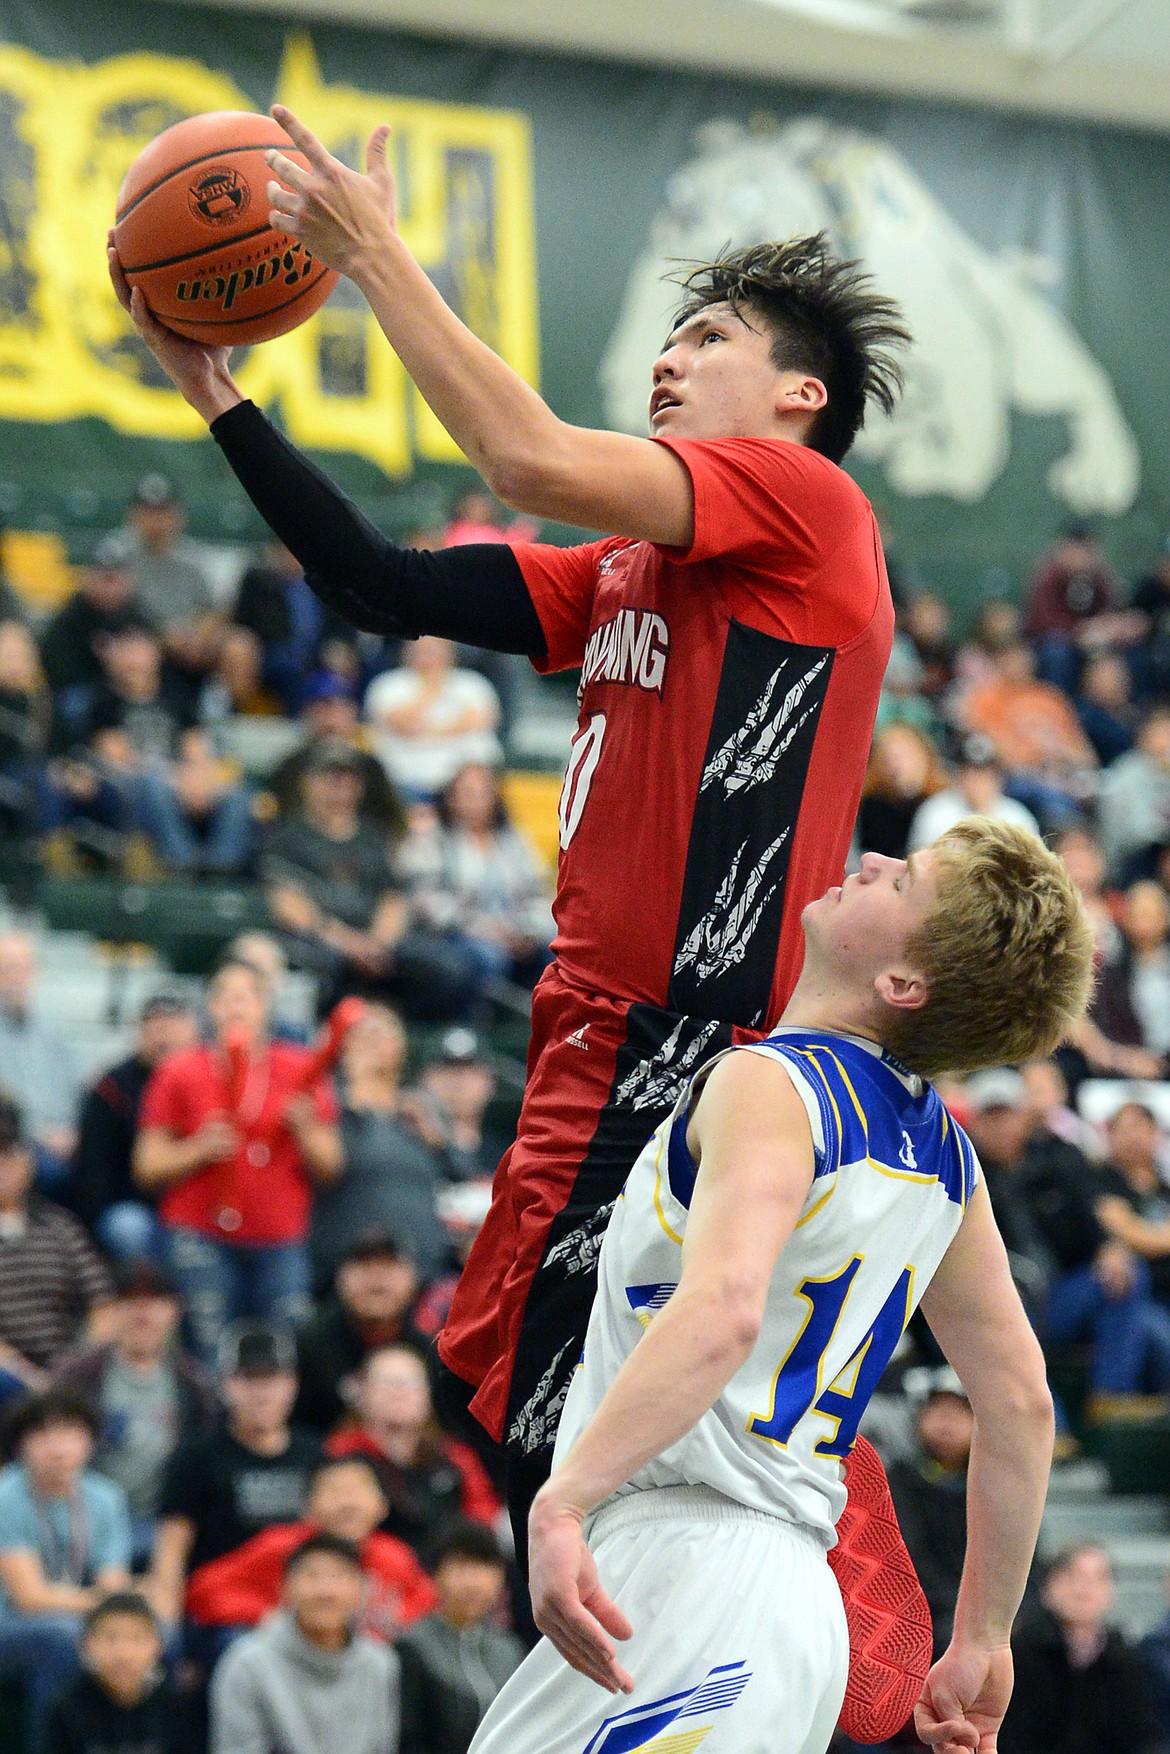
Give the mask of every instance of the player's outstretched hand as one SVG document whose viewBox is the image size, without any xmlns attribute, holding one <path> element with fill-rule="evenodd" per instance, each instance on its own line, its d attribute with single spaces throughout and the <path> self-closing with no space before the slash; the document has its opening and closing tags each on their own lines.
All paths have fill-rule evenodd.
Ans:
<svg viewBox="0 0 1170 1754">
<path fill-rule="evenodd" d="M 939 1754 L 996 1754 L 998 1732 L 1010 1699 L 1013 1682 L 1013 1668 L 1010 1648 L 988 1650 L 953 1643 L 929 1672 L 913 1718 L 919 1737 Z"/>
<path fill-rule="evenodd" d="M 286 106 L 276 104 L 270 112 L 310 163 L 308 171 L 275 148 L 266 153 L 266 161 L 277 179 L 268 183 L 269 224 L 300 239 L 315 257 L 352 278 L 360 279 L 361 265 L 376 260 L 390 244 L 396 229 L 396 189 L 386 152 L 390 133 L 388 125 L 379 126 L 371 136 L 366 149 L 367 174 L 356 173 L 330 153 Z"/>
<path fill-rule="evenodd" d="M 107 236 L 107 261 L 111 282 L 119 302 L 130 316 L 144 343 L 185 399 L 210 421 L 234 401 L 242 399 L 231 378 L 229 367 L 230 348 L 209 346 L 178 335 L 154 318 L 139 288 L 131 289 L 122 267 L 111 230 Z"/>
<path fill-rule="evenodd" d="M 529 1582 L 535 1623 L 572 1667 L 611 1693 L 633 1691 L 633 1680 L 616 1660 L 614 1641 L 630 1638 L 633 1630 L 623 1613 L 601 1587 L 596 1565 L 583 1538 L 580 1513 L 559 1503 L 548 1486 L 535 1499 L 529 1521 Z"/>
</svg>

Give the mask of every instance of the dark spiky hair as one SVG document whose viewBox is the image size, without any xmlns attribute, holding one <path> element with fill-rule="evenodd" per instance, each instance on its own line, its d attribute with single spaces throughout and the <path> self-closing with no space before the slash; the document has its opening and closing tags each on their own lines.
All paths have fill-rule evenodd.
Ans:
<svg viewBox="0 0 1170 1754">
<path fill-rule="evenodd" d="M 728 304 L 739 314 L 749 311 L 761 319 L 773 336 L 771 359 L 777 370 L 805 370 L 823 381 L 829 399 L 809 430 L 808 445 L 840 463 L 862 426 L 867 403 L 872 400 L 886 413 L 892 412 L 904 379 L 897 351 L 912 341 L 897 304 L 874 289 L 873 281 L 860 262 L 833 257 L 826 232 L 729 250 L 714 262 L 695 267 L 675 276 L 687 294 L 673 321 L 676 327 L 711 305 Z"/>
</svg>

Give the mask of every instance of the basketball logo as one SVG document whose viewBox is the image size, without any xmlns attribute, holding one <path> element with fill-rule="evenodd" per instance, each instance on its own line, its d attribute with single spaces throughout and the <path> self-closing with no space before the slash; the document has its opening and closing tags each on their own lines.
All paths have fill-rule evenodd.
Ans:
<svg viewBox="0 0 1170 1754">
<path fill-rule="evenodd" d="M 227 166 L 214 166 L 203 174 L 188 190 L 188 203 L 195 217 L 210 225 L 218 226 L 230 223 L 245 211 L 250 201 L 250 188 L 233 167 Z"/>
</svg>

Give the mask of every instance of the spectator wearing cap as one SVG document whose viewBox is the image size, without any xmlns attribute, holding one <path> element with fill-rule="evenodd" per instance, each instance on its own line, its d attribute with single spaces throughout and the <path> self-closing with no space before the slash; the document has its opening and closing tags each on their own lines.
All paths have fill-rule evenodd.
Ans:
<svg viewBox="0 0 1170 1754">
<path fill-rule="evenodd" d="M 250 865 L 256 837 L 251 794 L 228 763 L 216 755 L 206 731 L 190 727 L 179 736 L 173 759 L 142 774 L 136 795 L 138 817 L 160 863 L 171 873 L 192 877 L 202 875 L 221 877 L 242 875 Z"/>
<path fill-rule="evenodd" d="M 166 1467 L 179 1443 L 217 1424 L 221 1410 L 216 1381 L 198 1362 L 176 1345 L 181 1310 L 175 1281 L 149 1260 L 130 1263 L 117 1277 L 118 1295 L 111 1314 L 111 1337 L 106 1344 L 67 1355 L 55 1373 L 55 1382 L 82 1395 L 98 1412 L 100 1420 L 92 1466 L 123 1489 L 131 1512 L 135 1562 L 145 1564 L 151 1551 Z"/>
<path fill-rule="evenodd" d="M 1008 1068 L 993 1068 L 973 1075 L 964 1086 L 965 1124 L 977 1152 L 992 1205 L 1011 1263 L 1013 1276 L 1034 1318 L 1042 1311 L 1054 1265 L 1053 1260 L 1027 1196 L 1026 1184 L 1030 1145 L 1037 1129 L 1025 1082 L 1018 1071 Z"/>
<path fill-rule="evenodd" d="M 273 1525 L 218 1560 L 208 1563 L 192 1578 L 187 1597 L 188 1616 L 200 1625 L 250 1628 L 279 1606 L 282 1580 L 288 1557 L 311 1535 L 322 1532 L 354 1543 L 368 1583 L 359 1622 L 361 1632 L 378 1641 L 395 1643 L 403 1629 L 436 1606 L 435 1587 L 409 1546 L 379 1529 L 389 1508 L 375 1465 L 362 1455 L 324 1458 L 314 1473 L 304 1520 Z"/>
<path fill-rule="evenodd" d="M 946 1367 L 907 1372 L 903 1387 L 917 1404 L 915 1424 L 916 1444 L 912 1454 L 895 1462 L 889 1470 L 890 1488 L 904 1538 L 930 1606 L 936 1657 L 949 1645 L 966 1545 L 966 1482 L 975 1421 L 968 1400 L 956 1373 Z"/>
<path fill-rule="evenodd" d="M 221 1389 L 227 1412 L 224 1425 L 195 1435 L 179 1446 L 166 1467 L 151 1573 L 151 1589 L 158 1611 L 170 1622 L 181 1616 L 188 1574 L 235 1549 L 273 1523 L 297 1521 L 303 1513 L 313 1472 L 322 1454 L 316 1437 L 289 1423 L 297 1389 L 295 1345 L 290 1331 L 270 1324 L 242 1324 L 224 1336 L 221 1364 Z"/>
<path fill-rule="evenodd" d="M 402 1735 L 399 1754 L 465 1754 L 490 1704 L 525 1657 L 524 1644 L 497 1623 L 507 1578 L 503 1556 L 493 1532 L 482 1524 L 460 1521 L 449 1527 L 430 1552 L 438 1598 L 437 1610 L 409 1629 L 397 1647 L 402 1671 Z"/>
<path fill-rule="evenodd" d="M 982 816 L 1006 822 L 1038 834 L 1039 828 L 1035 815 L 1023 804 L 1003 791 L 1003 769 L 998 759 L 994 742 L 982 733 L 970 733 L 962 739 L 952 783 L 922 801 L 910 824 L 907 846 L 909 853 L 926 847 L 961 821 L 973 816 Z"/>
<path fill-rule="evenodd" d="M 1153 873 L 1159 849 L 1170 839 L 1170 702 L 1162 701 L 1149 705 L 1139 726 L 1135 749 L 1117 759 L 1103 775 L 1098 811 L 1099 831 L 1112 878 L 1121 884 Z"/>
<path fill-rule="evenodd" d="M 39 801 L 43 792 L 46 754 L 52 719 L 52 705 L 35 642 L 23 620 L 0 618 L 0 832 L 19 840 L 36 828 Z"/>
<path fill-rule="evenodd" d="M 1041 1604 L 1030 1614 L 1022 1615 L 1012 1639 L 1014 1682 L 1011 1700 L 996 1741 L 999 1754 L 1155 1754 L 1160 1746 L 1147 1677 L 1136 1651 L 1109 1620 L 1115 1597 L 1114 1568 L 1108 1550 L 1090 1540 L 1065 1549 L 1048 1563 L 1040 1590 Z"/>
<path fill-rule="evenodd" d="M 146 999 L 139 1016 L 133 1053 L 106 1071 L 84 1096 L 67 1202 L 115 1261 L 161 1255 L 164 1240 L 153 1207 L 133 1178 L 132 1160 L 142 1097 L 155 1068 L 171 1055 L 192 1049 L 198 1041 L 196 1016 L 192 1004 L 178 992 L 159 992 Z"/>
<path fill-rule="evenodd" d="M 441 1152 L 446 1176 L 459 1182 L 492 1176 L 511 1139 L 490 1129 L 487 1123 L 488 1111 L 496 1090 L 496 1077 L 475 1032 L 463 1026 L 445 1031 L 437 1055 L 423 1066 L 418 1083 L 428 1127 L 427 1135 Z"/>
<path fill-rule="evenodd" d="M 456 650 L 452 641 L 429 635 L 406 643 L 401 667 L 381 674 L 370 684 L 365 697 L 365 715 L 372 728 L 377 752 L 394 784 L 410 799 L 435 799 L 463 766 L 472 761 L 497 766 L 503 757 L 496 735 L 501 715 L 499 697 L 485 677 L 471 670 L 456 669 Z"/>
<path fill-rule="evenodd" d="M 235 1644 L 213 1675 L 211 1699 L 211 1754 L 354 1754 L 399 1754 L 398 1658 L 389 1646 L 372 1641 L 357 1630 L 366 1579 L 354 1544 L 323 1533 L 310 1536 L 291 1554 L 286 1565 L 281 1610 Z"/>
<path fill-rule="evenodd" d="M 124 1588 L 129 1582 L 130 1528 L 125 1498 L 118 1486 L 89 1469 L 96 1419 L 88 1403 L 62 1389 L 28 1397 L 15 1411 L 8 1433 L 10 1449 L 16 1459 L 0 1471 L 0 1674 L 17 1674 L 24 1683 L 26 1717 L 24 1754 L 41 1754 L 47 1712 L 54 1698 L 77 1672 L 81 1619 L 104 1593 Z"/>
<path fill-rule="evenodd" d="M 209 1367 L 215 1363 L 225 1326 L 242 1316 L 296 1321 L 308 1313 L 310 1283 L 307 1238 L 314 1186 L 332 1181 L 342 1169 L 336 1102 L 325 1080 L 303 1089 L 312 1060 L 308 1048 L 269 1039 L 270 992 L 263 976 L 249 963 L 225 960 L 212 980 L 208 1002 L 215 1040 L 168 1058 L 154 1070 L 143 1097 L 133 1164 L 138 1185 L 159 1197 L 159 1218 L 166 1230 L 169 1262 L 184 1298 L 194 1349 Z"/>
<path fill-rule="evenodd" d="M 23 1123 L 41 1156 L 40 1175 L 50 1180 L 60 1180 L 77 1141 L 77 1121 L 82 1085 L 76 1056 L 66 1036 L 38 1013 L 39 968 L 32 936 L 22 931 L 0 932 L 0 1088 L 20 1092 Z"/>
<path fill-rule="evenodd" d="M 290 963 L 314 971 L 323 983 L 326 1006 L 344 992 L 360 991 L 394 1000 L 412 1018 L 445 1020 L 460 1014 L 478 988 L 478 966 L 472 954 L 457 943 L 416 928 L 403 886 L 391 870 L 386 836 L 362 817 L 362 771 L 353 747 L 342 739 L 328 738 L 313 744 L 307 758 L 299 813 L 276 824 L 267 836 L 259 863 L 270 910 L 281 931 Z"/>
<path fill-rule="evenodd" d="M 343 1424 L 326 1442 L 326 1453 L 335 1456 L 360 1454 L 374 1461 L 390 1507 L 383 1526 L 422 1555 L 446 1524 L 459 1515 L 492 1526 L 501 1514 L 501 1503 L 481 1462 L 470 1447 L 443 1432 L 435 1417 L 426 1364 L 418 1351 L 406 1344 L 379 1348 L 367 1355 L 359 1375 L 352 1423 Z"/>
<path fill-rule="evenodd" d="M 349 678 L 330 670 L 319 670 L 310 675 L 304 684 L 299 721 L 305 735 L 304 742 L 283 759 L 268 780 L 267 791 L 282 819 L 298 814 L 302 805 L 302 784 L 316 746 L 325 739 L 340 740 L 351 747 L 362 782 L 359 814 L 395 846 L 405 829 L 405 808 L 380 763 L 368 748 L 368 732 L 359 720 L 357 688 Z"/>
<path fill-rule="evenodd" d="M 346 1036 L 340 1068 L 342 1175 L 317 1197 L 310 1236 L 315 1284 L 328 1288 L 349 1247 L 370 1227 L 390 1231 L 400 1238 L 426 1280 L 445 1264 L 448 1252 L 446 1236 L 436 1210 L 444 1178 L 444 1167 L 436 1150 L 421 1136 L 416 1104 L 404 1097 L 400 1081 L 408 1047 L 405 1030 L 397 1014 L 383 1005 L 371 1004 Z"/>
<path fill-rule="evenodd" d="M 86 1615 L 81 1638 L 82 1671 L 52 1706 L 43 1754 L 162 1754 L 196 1754 L 188 1709 L 177 1699 L 162 1665 L 163 1641 L 158 1620 L 145 1597 L 136 1591 L 120 1590 L 103 1597 Z"/>
<path fill-rule="evenodd" d="M 473 950 L 486 981 L 502 978 L 531 986 L 550 958 L 549 948 L 555 928 L 551 908 L 551 885 L 533 846 L 510 822 L 497 771 L 484 763 L 470 762 L 460 768 L 440 795 L 434 815 L 413 826 L 398 854 L 398 869 L 409 881 L 418 915 L 437 931 L 457 933 Z"/>
<path fill-rule="evenodd" d="M 30 1388 L 41 1388 L 66 1351 L 81 1338 L 87 1327 L 91 1342 L 101 1344 L 112 1329 L 114 1289 L 108 1271 L 76 1218 L 33 1191 L 34 1156 L 22 1129 L 20 1112 L 10 1098 L 0 1096 L 0 1368 Z"/>
<path fill-rule="evenodd" d="M 413 1314 L 419 1291 L 418 1269 L 392 1232 L 369 1229 L 349 1244 L 336 1270 L 333 1292 L 297 1333 L 300 1388 L 295 1416 L 322 1436 L 331 1431 L 354 1405 L 358 1376 L 364 1360 L 372 1350 L 403 1341 L 423 1347 L 427 1342 L 414 1326 Z"/>
<path fill-rule="evenodd" d="M 134 576 L 130 564 L 133 546 L 123 532 L 102 537 L 94 551 L 92 563 L 82 570 L 78 588 L 44 628 L 40 641 L 42 666 L 60 711 L 64 692 L 92 688 L 103 679 L 101 653 L 106 638 L 132 625 L 148 624 L 148 618 L 137 598 Z"/>
<path fill-rule="evenodd" d="M 169 655 L 187 671 L 204 672 L 213 665 L 222 647 L 225 619 L 215 602 L 202 549 L 185 535 L 186 513 L 172 482 L 158 473 L 141 478 L 129 506 L 124 533 L 127 545 L 126 563 L 141 607 L 161 635 Z"/>
</svg>

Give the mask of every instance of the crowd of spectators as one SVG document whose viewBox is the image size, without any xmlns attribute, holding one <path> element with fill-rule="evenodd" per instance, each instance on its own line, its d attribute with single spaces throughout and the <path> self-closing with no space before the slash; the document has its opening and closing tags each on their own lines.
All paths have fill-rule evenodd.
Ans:
<svg viewBox="0 0 1170 1754">
<path fill-rule="evenodd" d="M 397 649 L 339 624 L 316 602 L 291 554 L 273 542 L 225 593 L 167 481 L 147 477 L 119 530 L 101 539 L 71 598 L 40 623 L 10 590 L 0 600 L 0 843 L 20 846 L 50 874 L 247 883 L 264 899 L 269 927 L 234 941 L 201 992 L 172 983 L 146 998 L 126 1054 L 88 1081 L 67 1030 L 44 1019 L 34 935 L 0 932 L 0 1368 L 7 1464 L 0 1472 L 0 1681 L 18 1679 L 28 1754 L 269 1754 L 459 1754 L 532 1633 L 500 1509 L 496 1458 L 446 1431 L 432 1401 L 428 1359 L 506 1146 L 482 1034 L 491 995 L 532 986 L 552 939 L 549 873 L 507 815 L 500 771 L 516 697 L 511 665 L 426 638 Z M 1023 602 L 988 601 L 962 639 L 942 598 L 921 588 L 903 598 L 858 821 L 854 849 L 904 857 L 973 812 L 1034 826 L 1058 847 L 1096 923 L 1100 975 L 1089 1018 L 1051 1060 L 945 1083 L 944 1097 L 974 1138 L 1019 1287 L 1054 1367 L 1061 1457 L 1108 1421 L 1170 1419 L 1170 775 L 1170 541 L 1127 593 L 1090 530 L 1073 528 L 1039 560 Z M 1110 1557 L 1092 1545 L 1059 1555 L 1033 1589 L 1018 1640 L 1019 1695 L 1000 1741 L 1006 1751 L 1170 1746 L 1170 1630 L 1157 1629 L 1138 1653 L 1108 1628 Z M 900 1515 L 945 1644 L 961 1566 L 971 1411 L 916 1322 L 873 1413 Z M 365 1001 L 327 1072 L 284 1003 L 288 969 L 312 985 L 320 1017 L 354 994 Z M 485 540 L 495 514 L 483 495 L 468 498 L 436 541 Z M 276 730 L 263 772 L 239 759 L 241 728 Z M 1122 1690 L 1133 1710 L 1102 1728 L 1097 1713 Z"/>
</svg>

